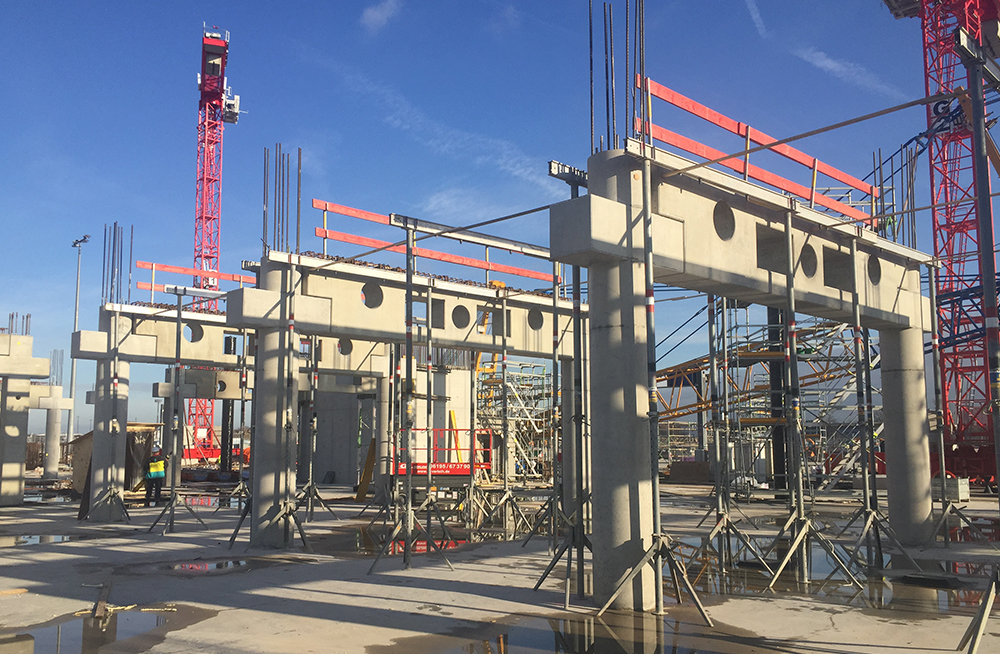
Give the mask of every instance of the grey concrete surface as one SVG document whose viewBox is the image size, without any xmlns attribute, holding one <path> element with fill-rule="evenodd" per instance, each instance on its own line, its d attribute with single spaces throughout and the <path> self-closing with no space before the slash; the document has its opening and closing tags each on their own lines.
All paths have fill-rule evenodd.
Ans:
<svg viewBox="0 0 1000 654">
<path fill-rule="evenodd" d="M 124 489 L 126 454 L 126 434 L 128 407 L 130 364 L 126 361 L 106 359 L 97 362 L 96 371 L 93 440 L 90 477 L 90 504 L 89 519 L 98 522 L 117 522 L 125 519 L 120 503 L 113 498 L 120 497 Z"/>
<path fill-rule="evenodd" d="M 606 602 L 652 542 L 653 526 L 652 482 L 646 392 L 647 371 L 645 285 L 641 263 L 633 260 L 610 260 L 604 258 L 592 261 L 588 271 L 588 299 L 590 306 L 590 350 L 592 354 L 592 394 L 601 400 L 593 402 L 591 419 L 593 459 L 600 463 L 592 468 L 593 507 L 597 522 L 592 536 L 595 571 L 595 598 L 602 604 Z M 631 174 L 638 170 L 639 162 L 631 157 L 616 156 L 612 151 L 595 154 L 588 161 L 590 193 L 623 204 L 627 209 L 621 221 L 612 228 L 623 234 L 626 246 L 641 252 L 641 235 L 635 227 L 642 203 L 641 183 Z M 612 606 L 617 609 L 651 610 L 655 603 L 653 570 L 647 567 L 632 584 L 632 588 L 618 596 Z"/>
<path fill-rule="evenodd" d="M 886 474 L 889 504 L 889 519 L 897 536 L 904 545 L 916 545 L 924 542 L 930 535 L 931 523 L 931 490 L 929 436 L 925 383 L 923 334 L 920 329 L 913 328 L 904 330 L 884 330 L 880 332 L 882 393 L 886 417 L 884 424 L 884 439 L 886 451 Z"/>
<path fill-rule="evenodd" d="M 0 637 L 71 613 L 93 609 L 103 583 L 111 582 L 110 605 L 165 603 L 196 606 L 218 613 L 172 632 L 148 651 L 158 654 L 198 651 L 263 653 L 278 652 L 439 652 L 476 642 L 528 616 L 563 617 L 561 575 L 555 575 L 536 592 L 530 590 L 549 558 L 543 539 L 535 539 L 524 549 L 519 542 L 485 542 L 448 553 L 457 570 L 451 573 L 435 556 L 418 555 L 411 570 L 403 570 L 399 557 L 387 557 L 372 576 L 365 575 L 372 559 L 335 535 L 353 532 L 367 521 L 354 518 L 361 507 L 344 501 L 350 488 L 324 489 L 348 524 L 338 523 L 326 514 L 306 526 L 318 552 L 248 550 L 245 529 L 232 552 L 224 547 L 236 519 L 237 508 L 197 508 L 211 529 L 203 530 L 183 512 L 178 513 L 178 531 L 167 537 L 144 533 L 158 509 L 133 509 L 133 525 L 90 525 L 77 523 L 73 504 L 24 506 L 0 510 L 0 546 L 6 534 L 76 534 L 89 539 L 0 548 Z M 889 600 L 883 608 L 867 608 L 863 602 L 833 601 L 840 584 L 768 593 L 752 588 L 742 590 L 730 581 L 728 595 L 703 595 L 717 627 L 706 629 L 689 606 L 668 605 L 664 642 L 700 652 L 866 653 L 909 652 L 916 654 L 954 649 L 975 608 L 936 600 L 932 609 L 910 610 L 905 602 Z M 686 538 L 708 531 L 694 527 L 708 505 L 706 488 L 666 487 L 664 518 L 672 532 Z M 924 558 L 944 554 L 956 560 L 994 561 L 986 548 L 963 543 L 946 550 L 912 551 Z M 989 622 L 981 652 L 1000 651 L 1000 622 Z M 250 565 L 214 572 L 196 570 L 198 563 L 244 560 Z M 745 507 L 752 518 L 778 513 L 781 507 L 761 502 Z M 585 620 L 595 612 L 591 602 L 576 603 L 568 615 Z M 920 588 L 913 592 L 939 599 L 942 591 Z M 887 582 L 898 597 L 909 586 Z M 845 508 L 831 503 L 822 509 L 839 515 Z M 974 500 L 973 513 L 992 502 Z M 176 570 L 178 564 L 193 564 L 196 569 Z M 612 651 L 650 651 L 645 646 Z"/>
<path fill-rule="evenodd" d="M 24 478 L 27 438 L 30 379 L 0 378 L 0 506 L 14 506 L 22 501 L 24 486 Z"/>
</svg>

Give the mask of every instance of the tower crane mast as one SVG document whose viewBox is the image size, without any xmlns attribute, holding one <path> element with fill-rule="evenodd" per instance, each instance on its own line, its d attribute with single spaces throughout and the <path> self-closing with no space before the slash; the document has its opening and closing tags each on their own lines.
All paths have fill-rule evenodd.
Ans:
<svg viewBox="0 0 1000 654">
<path fill-rule="evenodd" d="M 222 188 L 221 184 L 224 123 L 236 124 L 239 116 L 239 95 L 234 95 L 227 85 L 226 68 L 228 61 L 229 33 L 215 27 L 209 28 L 203 25 L 201 70 L 198 76 L 199 100 L 199 113 L 197 133 L 197 160 L 194 268 L 204 273 L 194 277 L 193 287 L 218 290 L 218 278 L 210 273 L 219 271 Z M 196 441 L 202 433 L 210 441 L 214 434 L 214 402 L 210 400 L 190 400 L 188 410 L 189 424 L 193 426 Z M 199 301 L 195 306 L 203 310 L 218 311 L 218 300 L 213 298 Z"/>
<path fill-rule="evenodd" d="M 942 343 L 950 343 L 940 349 L 944 431 L 947 442 L 984 446 L 992 441 L 992 428 L 986 335 L 978 260 L 979 244 L 978 214 L 975 201 L 977 191 L 974 178 L 972 133 L 966 121 L 952 121 L 941 129 L 942 121 L 954 115 L 948 102 L 927 106 L 927 122 L 932 134 L 928 145 L 934 254 L 942 266 L 936 277 L 937 297 L 961 297 L 960 301 L 939 304 L 937 308 Z M 896 18 L 920 18 L 923 44 L 926 95 L 952 93 L 969 87 L 966 70 L 955 47 L 954 31 L 961 27 L 987 49 L 999 50 L 1000 42 L 997 19 L 1000 14 L 1000 0 L 882 0 Z"/>
</svg>

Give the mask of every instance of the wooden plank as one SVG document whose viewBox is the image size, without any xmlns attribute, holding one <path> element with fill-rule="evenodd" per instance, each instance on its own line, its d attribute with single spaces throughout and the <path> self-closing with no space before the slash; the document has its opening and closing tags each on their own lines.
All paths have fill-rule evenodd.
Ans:
<svg viewBox="0 0 1000 654">
<path fill-rule="evenodd" d="M 108 600 L 111 588 L 111 580 L 108 580 L 103 584 L 99 598 L 95 606 L 93 617 L 98 619 L 102 619 L 106 617 Z"/>
<path fill-rule="evenodd" d="M 373 437 L 370 443 L 362 476 L 355 499 L 356 502 L 362 502 L 367 495 L 369 486 L 372 479 L 375 464 L 377 456 L 377 450 L 376 439 Z"/>
</svg>

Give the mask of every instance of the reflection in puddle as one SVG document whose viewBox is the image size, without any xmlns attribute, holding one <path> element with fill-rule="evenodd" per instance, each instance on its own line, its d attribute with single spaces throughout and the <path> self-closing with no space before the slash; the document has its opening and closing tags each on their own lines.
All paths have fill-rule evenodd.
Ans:
<svg viewBox="0 0 1000 654">
<path fill-rule="evenodd" d="M 70 615 L 46 625 L 0 633 L 0 654 L 95 654 L 105 645 L 139 637 L 144 640 L 138 644 L 144 650 L 161 641 L 167 631 L 184 627 L 212 616 L 216 612 L 190 607 L 170 607 L 164 608 L 131 609 L 113 613 L 103 620 L 87 616 L 81 617 Z M 151 631 L 166 626 L 155 633 Z"/>
<path fill-rule="evenodd" d="M 885 578 L 876 574 L 865 581 L 865 575 L 853 567 L 853 572 L 862 580 L 863 588 L 851 584 L 826 551 L 811 539 L 806 564 L 809 582 L 804 584 L 796 579 L 794 564 L 789 564 L 772 587 L 779 596 L 809 596 L 838 604 L 879 609 L 902 610 L 923 613 L 938 613 L 960 609 L 959 613 L 968 613 L 978 607 L 988 571 L 983 565 L 947 563 L 947 570 L 937 561 L 921 561 L 922 571 L 905 570 L 905 562 L 899 562 L 899 569 Z M 684 539 L 676 544 L 674 550 L 677 557 L 685 566 L 692 584 L 704 600 L 711 601 L 712 596 L 747 596 L 767 594 L 771 576 L 757 560 L 745 555 L 733 568 L 720 567 L 718 554 L 712 546 L 697 539 Z M 767 563 L 774 570 L 787 550 L 780 543 L 775 553 L 768 557 Z M 674 590 L 667 576 L 667 597 L 674 598 Z M 845 562 L 850 557 L 838 546 L 838 554 Z M 962 578 L 956 578 L 957 566 L 962 566 Z"/>
<path fill-rule="evenodd" d="M 207 573 L 228 570 L 249 565 L 246 560 L 225 560 L 223 561 L 216 561 L 210 562 L 198 561 L 181 563 L 173 565 L 170 569 L 186 572 L 196 572 Z"/>
<path fill-rule="evenodd" d="M 388 647 L 373 647 L 368 649 L 374 654 L 388 654 L 400 651 L 430 652 L 444 654 L 648 654 L 663 652 L 682 654 L 707 653 L 732 654 L 751 651 L 787 651 L 770 649 L 766 640 L 746 631 L 723 625 L 710 629 L 704 626 L 693 612 L 689 615 L 685 609 L 672 611 L 675 615 L 665 618 L 647 614 L 625 614 L 610 612 L 599 618 L 577 615 L 546 618 L 523 618 L 504 623 L 483 624 L 459 630 L 449 635 L 425 636 L 400 640 Z"/>
<path fill-rule="evenodd" d="M 4 535 L 0 535 L 0 548 L 53 543 L 58 543 L 84 539 L 90 537 L 86 535 L 78 534 L 76 535 L 18 535 L 12 536 Z"/>
<path fill-rule="evenodd" d="M 28 503 L 51 503 L 55 504 L 60 503 L 68 503 L 74 501 L 66 495 L 53 494 L 49 493 L 42 493 L 40 494 L 25 494 L 23 497 L 23 502 Z"/>
<path fill-rule="evenodd" d="M 376 529 L 362 528 L 333 528 L 323 531 L 317 531 L 309 534 L 309 540 L 314 552 L 330 555 L 373 557 L 377 555 L 384 545 L 389 532 Z M 440 550 L 451 550 L 470 542 L 468 535 L 462 530 L 452 529 L 452 538 L 442 538 L 441 534 L 435 533 L 434 542 Z M 398 537 L 389 546 L 384 556 L 402 555 L 405 541 Z M 428 542 L 421 533 L 420 539 L 412 543 L 412 553 L 417 554 L 426 554 L 429 548 Z M 430 548 L 433 554 L 434 549 Z"/>
<path fill-rule="evenodd" d="M 197 495 L 183 495 L 182 498 L 185 504 L 194 507 L 219 508 L 237 508 L 240 504 L 238 496 L 226 494 L 222 495 L 210 495 L 201 494 Z M 245 503 L 245 498 L 242 499 Z"/>
</svg>

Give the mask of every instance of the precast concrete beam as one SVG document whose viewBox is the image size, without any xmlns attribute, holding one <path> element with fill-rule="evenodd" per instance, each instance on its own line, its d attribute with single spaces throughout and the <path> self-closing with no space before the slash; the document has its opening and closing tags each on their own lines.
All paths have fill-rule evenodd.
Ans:
<svg viewBox="0 0 1000 654">
<path fill-rule="evenodd" d="M 243 399 L 252 400 L 253 380 L 252 370 L 247 372 L 247 389 L 241 389 L 242 377 L 240 370 L 181 369 L 181 386 L 179 390 L 180 397 L 186 399 L 239 400 Z M 173 383 L 168 379 L 172 374 L 171 370 L 166 370 L 167 381 L 153 383 L 153 397 L 163 398 L 173 396 Z"/>
<path fill-rule="evenodd" d="M 79 359 L 98 360 L 116 356 L 121 360 L 137 363 L 150 363 L 162 365 L 176 365 L 176 310 L 131 305 L 107 304 L 101 307 L 99 321 L 101 325 L 111 325 L 110 316 L 115 316 L 118 326 L 118 351 L 112 351 L 112 340 L 106 330 L 74 332 L 72 339 L 72 357 Z M 235 369 L 240 367 L 240 355 L 226 347 L 226 337 L 238 336 L 237 330 L 227 327 L 225 317 L 219 315 L 182 311 L 181 320 L 183 324 L 181 350 L 182 361 L 185 365 L 219 367 Z"/>
<path fill-rule="evenodd" d="M 640 278 L 644 236 L 642 228 L 642 152 L 648 152 L 652 170 L 651 203 L 654 277 L 657 282 L 779 308 L 786 308 L 788 279 L 792 280 L 799 312 L 842 322 L 852 322 L 853 304 L 852 281 L 857 273 L 862 325 L 883 331 L 883 392 L 892 524 L 905 544 L 924 541 L 930 512 L 930 485 L 922 333 L 930 327 L 930 302 L 920 294 L 920 269 L 932 262 L 932 257 L 877 236 L 875 232 L 815 211 L 780 194 L 708 168 L 676 174 L 694 162 L 629 140 L 626 149 L 597 152 L 588 162 L 589 195 L 555 205 L 550 209 L 550 248 L 554 259 L 589 268 L 591 387 L 595 400 L 591 406 L 593 477 L 595 599 L 600 602 L 627 560 L 642 549 L 646 526 L 628 523 L 629 511 L 644 514 L 641 489 L 649 477 L 648 436 L 635 424 L 645 416 L 646 405 L 632 400 L 644 390 L 645 355 L 632 350 L 643 342 L 638 313 L 643 301 Z M 644 586 L 621 604 L 621 608 L 647 609 Z M 787 271 L 785 220 L 790 213 L 794 269 Z M 630 454 L 632 446 L 646 448 L 646 461 Z M 853 241 L 860 256 L 850 256 Z"/>
<path fill-rule="evenodd" d="M 295 290 L 295 326 L 300 333 L 334 337 L 341 343 L 357 340 L 384 343 L 403 343 L 406 337 L 403 310 L 405 303 L 405 273 L 360 265 L 272 251 L 261 263 L 262 274 L 269 270 L 294 266 L 302 273 L 302 282 Z M 430 317 L 435 346 L 484 352 L 500 352 L 505 328 L 509 355 L 551 358 L 552 352 L 552 297 L 518 292 L 507 297 L 508 316 L 503 317 L 498 289 L 416 275 L 414 279 L 415 301 L 426 304 L 428 287 L 433 286 L 432 305 L 426 314 Z M 227 323 L 232 328 L 276 327 L 280 325 L 281 300 L 278 291 L 261 288 L 241 288 L 227 294 Z M 560 356 L 572 356 L 572 302 L 558 300 Z M 426 326 L 414 326 L 415 343 L 426 343 Z M 490 319 L 483 328 L 486 315 Z"/>
<path fill-rule="evenodd" d="M 0 334 L 0 377 L 27 378 L 44 378 L 49 376 L 50 360 L 32 356 L 33 337 L 24 335 L 10 334 Z"/>
<path fill-rule="evenodd" d="M 882 238 L 873 232 L 813 210 L 782 195 L 709 168 L 671 176 L 665 175 L 694 164 L 690 160 L 650 147 L 653 175 L 653 253 L 654 275 L 656 282 L 783 309 L 786 303 L 785 213 L 793 211 L 794 285 L 797 311 L 841 322 L 852 322 L 852 266 L 857 264 L 862 324 L 873 329 L 930 328 L 930 301 L 920 291 L 920 268 L 930 262 L 930 256 Z M 590 194 L 554 205 L 550 210 L 550 236 L 553 259 L 585 267 L 600 261 L 641 260 L 643 243 L 641 221 L 634 220 L 625 200 L 608 198 L 591 188 Z M 630 141 L 628 150 L 612 150 L 605 158 L 638 161 L 638 145 Z M 850 255 L 850 240 L 857 240 L 859 256 L 854 264 Z"/>
</svg>

